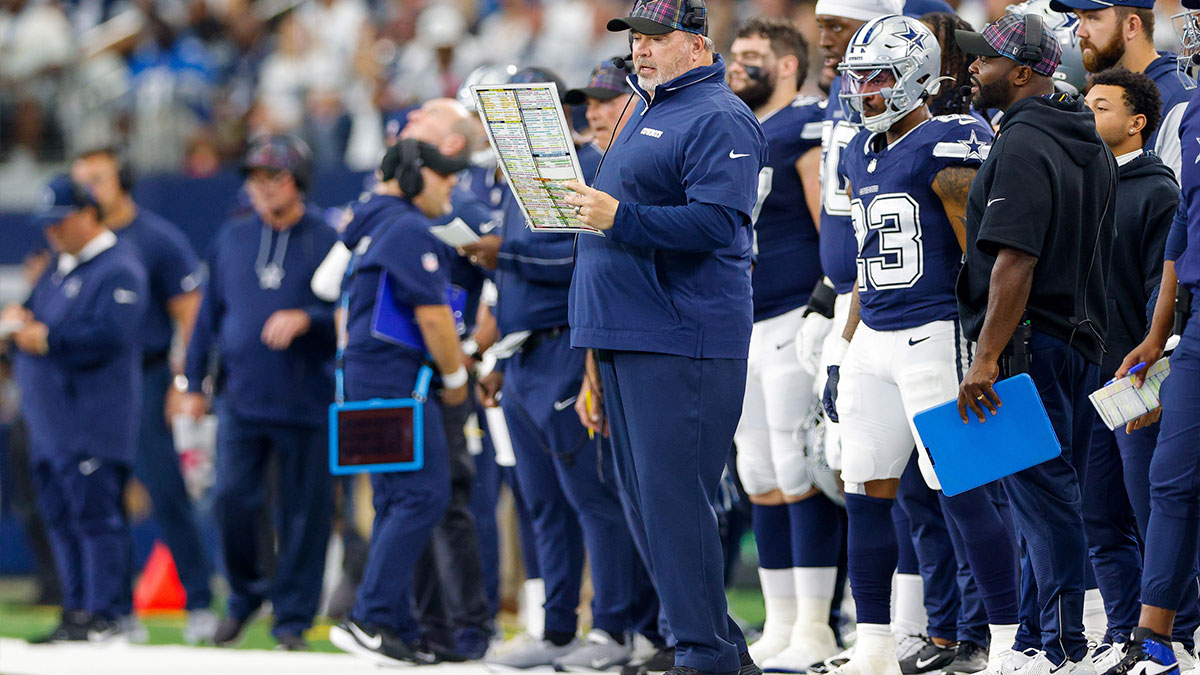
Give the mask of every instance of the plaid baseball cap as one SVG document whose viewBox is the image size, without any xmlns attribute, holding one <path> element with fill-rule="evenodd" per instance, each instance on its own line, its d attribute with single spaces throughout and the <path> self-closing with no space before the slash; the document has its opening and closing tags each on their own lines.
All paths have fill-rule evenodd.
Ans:
<svg viewBox="0 0 1200 675">
<path fill-rule="evenodd" d="M 1062 13 L 1068 13 L 1074 10 L 1100 10 L 1111 7 L 1123 7 L 1152 9 L 1154 5 L 1154 0 L 1051 0 L 1050 5 L 1052 10 Z"/>
<path fill-rule="evenodd" d="M 584 87 L 568 90 L 563 97 L 563 102 L 572 105 L 579 105 L 585 103 L 588 98 L 604 100 L 610 100 L 622 95 L 631 93 L 626 77 L 628 73 L 622 68 L 617 67 L 614 59 L 604 61 L 591 72 L 588 84 Z"/>
<path fill-rule="evenodd" d="M 707 12 L 704 0 L 637 0 L 629 17 L 615 18 L 607 22 L 607 30 L 614 32 L 632 30 L 647 35 L 660 35 L 678 30 L 708 36 Z"/>
<path fill-rule="evenodd" d="M 44 188 L 40 203 L 33 215 L 32 222 L 35 226 L 42 228 L 57 224 L 73 212 L 90 206 L 98 209 L 99 205 L 88 188 L 65 175 L 60 175 L 53 178 Z"/>
<path fill-rule="evenodd" d="M 1040 45 L 1042 57 L 1038 60 L 1021 59 L 1020 54 L 1026 41 L 1025 16 L 1016 14 L 1006 14 L 1005 16 L 987 25 L 981 33 L 971 31 L 955 30 L 955 37 L 958 44 L 967 54 L 989 57 L 1003 56 L 1030 67 L 1035 72 L 1045 76 L 1051 76 L 1061 63 L 1061 46 L 1051 30 L 1043 29 Z"/>
</svg>

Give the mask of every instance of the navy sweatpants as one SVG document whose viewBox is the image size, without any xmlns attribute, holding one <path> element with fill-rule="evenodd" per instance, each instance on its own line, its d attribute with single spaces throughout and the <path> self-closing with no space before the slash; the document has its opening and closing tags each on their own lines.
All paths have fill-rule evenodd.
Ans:
<svg viewBox="0 0 1200 675">
<path fill-rule="evenodd" d="M 728 614 L 723 585 L 723 560 L 714 502 L 742 408 L 747 366 L 744 359 L 697 359 L 661 354 L 599 350 L 597 356 L 603 381 L 606 411 L 611 430 L 616 469 L 634 516 L 632 529 L 660 596 L 661 605 L 676 643 L 676 664 L 710 672 L 731 672 L 739 670 L 739 654 L 747 650 L 744 635 Z"/>
<path fill-rule="evenodd" d="M 501 402 L 514 447 L 519 490 L 534 522 L 540 571 L 546 588 L 545 631 L 574 634 L 577 628 L 577 613 L 585 546 L 590 559 L 594 592 L 592 608 L 594 627 L 619 635 L 634 629 L 634 571 L 640 562 L 619 498 L 611 454 L 601 438 L 589 439 L 573 408 L 582 380 L 585 352 L 571 349 L 569 333 L 564 332 L 523 349 L 507 361 Z"/>
<path fill-rule="evenodd" d="M 1053 663 L 1080 659 L 1088 647 L 1083 636 L 1082 614 L 1087 556 L 1084 533 L 1080 484 L 1076 465 L 1085 463 L 1091 441 L 1095 412 L 1087 397 L 1098 383 L 1098 367 L 1064 342 L 1035 330 L 1031 340 L 1032 362 L 1030 371 L 1062 449 L 1060 456 L 1001 480 L 1010 502 L 1015 527 L 1021 539 L 1022 559 L 1021 598 L 1024 613 L 1036 614 L 1039 624 L 1036 634 L 1025 623 L 1017 639 L 1017 649 L 1034 648 L 1044 650 Z"/>
<path fill-rule="evenodd" d="M 326 427 L 271 423 L 245 419 L 219 404 L 214 497 L 214 512 L 221 534 L 222 552 L 230 588 L 228 614 L 239 619 L 248 618 L 268 598 L 272 604 L 274 617 L 273 636 L 298 634 L 309 628 L 317 611 L 332 520 L 332 491 L 328 463 L 328 433 Z M 259 556 L 260 533 L 255 528 L 266 508 L 267 481 L 273 481 L 277 504 L 271 505 L 279 548 L 273 578 L 266 578 Z"/>
<path fill-rule="evenodd" d="M 1194 571 L 1200 516 L 1200 373 L 1200 315 L 1194 303 L 1192 316 L 1185 328 L 1180 342 L 1170 359 L 1171 372 L 1161 387 L 1162 415 L 1157 445 L 1150 467 L 1150 489 L 1151 511 L 1147 529 L 1141 598 L 1143 604 L 1166 609 L 1180 609 L 1185 597 L 1197 593 Z"/>
<path fill-rule="evenodd" d="M 123 508 L 123 491 L 129 472 L 128 466 L 108 460 L 77 457 L 69 459 L 35 459 L 33 473 L 38 505 L 48 536 L 62 588 L 62 611 L 82 611 L 110 621 L 128 613 L 127 601 L 131 582 L 129 529 Z"/>
<path fill-rule="evenodd" d="M 1140 586 L 1142 555 L 1137 521 L 1125 487 L 1124 470 L 1118 438 L 1126 435 L 1123 427 L 1111 432 L 1096 414 L 1083 491 L 1083 515 L 1090 559 L 1108 618 L 1107 639 L 1125 641 L 1138 620 L 1139 607 L 1137 595 Z M 1142 442 L 1144 438 L 1136 434 L 1129 437 L 1130 442 Z"/>
<path fill-rule="evenodd" d="M 172 378 L 168 361 L 143 369 L 143 402 L 140 422 L 138 447 L 133 466 L 134 475 L 144 484 L 151 498 L 154 518 L 176 565 L 180 580 L 186 592 L 186 608 L 190 610 L 206 608 L 212 603 L 210 580 L 212 571 L 202 543 L 194 511 L 182 477 L 172 434 L 164 416 L 164 402 Z"/>
</svg>

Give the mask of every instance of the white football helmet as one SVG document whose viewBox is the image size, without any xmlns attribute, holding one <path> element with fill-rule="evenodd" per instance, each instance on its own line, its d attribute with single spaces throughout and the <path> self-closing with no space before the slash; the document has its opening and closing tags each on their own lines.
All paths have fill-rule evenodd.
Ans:
<svg viewBox="0 0 1200 675">
<path fill-rule="evenodd" d="M 875 132 L 882 132 L 936 94 L 940 86 L 941 49 L 933 33 L 917 19 L 898 15 L 888 15 L 871 20 L 858 29 L 848 45 L 845 57 L 837 68 L 843 77 L 839 99 L 854 112 L 863 114 L 863 99 L 877 94 L 882 96 L 887 106 L 887 112 L 872 116 L 862 115 L 864 127 Z M 882 86 L 868 88 L 872 82 Z"/>
<path fill-rule="evenodd" d="M 1171 16 L 1174 29 L 1181 45 L 1177 63 L 1179 76 L 1187 89 L 1195 88 L 1196 83 L 1193 78 L 1196 74 L 1196 68 L 1200 60 L 1200 13 L 1200 8 L 1195 0 L 1181 3 L 1186 11 Z"/>
</svg>

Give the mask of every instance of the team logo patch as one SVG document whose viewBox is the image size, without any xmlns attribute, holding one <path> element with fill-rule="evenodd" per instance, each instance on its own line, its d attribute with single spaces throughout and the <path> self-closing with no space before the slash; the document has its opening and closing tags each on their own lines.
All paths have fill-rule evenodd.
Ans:
<svg viewBox="0 0 1200 675">
<path fill-rule="evenodd" d="M 654 129 L 647 127 L 641 128 L 640 134 L 648 136 L 656 139 L 661 137 L 663 133 L 661 130 Z"/>
<path fill-rule="evenodd" d="M 63 295 L 69 299 L 75 298 L 80 292 L 82 283 L 80 279 L 76 277 L 67 280 L 63 286 Z"/>
<path fill-rule="evenodd" d="M 134 304 L 137 302 L 138 296 L 136 292 L 126 289 L 119 288 L 114 290 L 113 296 L 114 300 L 117 304 Z"/>
<path fill-rule="evenodd" d="M 437 271 L 440 265 L 436 254 L 432 252 L 428 252 L 422 255 L 421 260 L 423 268 L 428 272 L 432 273 Z"/>
</svg>

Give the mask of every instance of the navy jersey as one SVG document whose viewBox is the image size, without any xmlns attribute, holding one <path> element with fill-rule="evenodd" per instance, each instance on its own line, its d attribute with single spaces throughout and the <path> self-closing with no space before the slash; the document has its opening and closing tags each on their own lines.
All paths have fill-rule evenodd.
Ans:
<svg viewBox="0 0 1200 675">
<path fill-rule="evenodd" d="M 941 201 L 930 186 L 938 172 L 953 166 L 978 167 L 987 156 L 993 136 L 991 129 L 973 116 L 953 115 L 931 118 L 880 151 L 884 136 L 864 130 L 855 136 L 842 155 L 842 172 L 847 176 L 851 190 L 851 208 L 858 253 L 856 261 L 861 320 L 874 330 L 899 330 L 957 317 L 955 285 L 963 254 Z"/>
<path fill-rule="evenodd" d="M 832 281 L 838 295 L 852 291 L 856 278 L 854 259 L 857 251 L 850 211 L 850 199 L 846 191 L 846 178 L 839 173 L 841 153 L 861 128 L 857 120 L 847 119 L 839 102 L 835 97 L 827 102 L 825 119 L 822 131 L 821 191 L 822 199 L 820 237 L 820 260 L 824 273 Z M 830 92 L 840 91 L 841 75 L 833 79 Z"/>
<path fill-rule="evenodd" d="M 48 325 L 48 354 L 39 357 L 18 351 L 15 358 L 16 374 L 23 396 L 22 408 L 29 426 L 33 456 L 39 458 L 66 460 L 94 457 L 129 463 L 134 456 L 141 403 L 141 349 L 139 334 L 147 304 L 147 277 L 134 248 L 119 240 L 64 274 L 52 264 L 37 283 L 26 305 L 37 320 Z"/>
<path fill-rule="evenodd" d="M 1153 150 L 1174 173 L 1179 179 L 1181 167 L 1181 141 L 1179 133 L 1180 122 L 1195 84 L 1190 77 L 1178 71 L 1178 54 L 1160 51 L 1157 58 L 1147 66 L 1144 73 L 1155 82 L 1161 97 L 1161 122 L 1152 135 L 1145 139 L 1144 149 Z"/>
<path fill-rule="evenodd" d="M 196 289 L 199 283 L 198 260 L 190 244 L 180 230 L 157 214 L 139 207 L 135 218 L 127 226 L 114 230 L 118 238 L 130 244 L 137 252 L 146 271 L 149 288 L 148 305 L 142 330 L 142 348 L 147 355 L 165 355 L 169 350 L 173 335 L 173 324 L 167 308 L 168 301 L 179 295 Z"/>
<path fill-rule="evenodd" d="M 429 233 L 430 221 L 405 198 L 375 194 L 367 204 L 373 208 L 362 215 L 376 223 L 371 232 L 372 239 L 348 281 L 347 344 L 344 352 L 347 383 L 371 385 L 372 389 L 392 385 L 411 390 L 417 368 L 425 355 L 414 348 L 380 340 L 371 331 L 381 279 L 386 272 L 391 292 L 396 301 L 410 307 L 446 304 L 446 290 L 450 282 L 449 248 Z"/>
<path fill-rule="evenodd" d="M 1183 199 L 1179 213 L 1186 218 L 1186 229 L 1182 228 L 1183 220 L 1178 217 L 1167 247 L 1167 259 L 1174 259 L 1179 282 L 1194 292 L 1200 292 L 1200 210 L 1197 206 L 1200 202 L 1200 102 L 1200 87 L 1193 94 L 1191 101 L 1184 112 L 1180 130 L 1182 145 L 1182 183 Z"/>
<path fill-rule="evenodd" d="M 825 109 L 820 99 L 799 95 L 792 103 L 759 121 L 769 147 L 767 165 L 760 171 L 758 201 L 754 216 L 755 248 L 756 258 L 752 277 L 754 312 L 754 322 L 780 315 L 807 303 L 809 294 L 822 275 L 817 230 L 812 220 L 796 165 L 801 155 L 820 145 Z"/>
<path fill-rule="evenodd" d="M 443 225 L 459 218 L 477 234 L 495 234 L 500 223 L 501 216 L 479 197 L 477 193 L 459 183 L 453 190 L 451 196 L 452 212 L 432 224 Z M 450 255 L 450 282 L 467 292 L 467 300 L 463 312 L 465 333 L 469 335 L 474 331 L 476 315 L 484 282 L 488 275 L 464 256 Z"/>
</svg>

